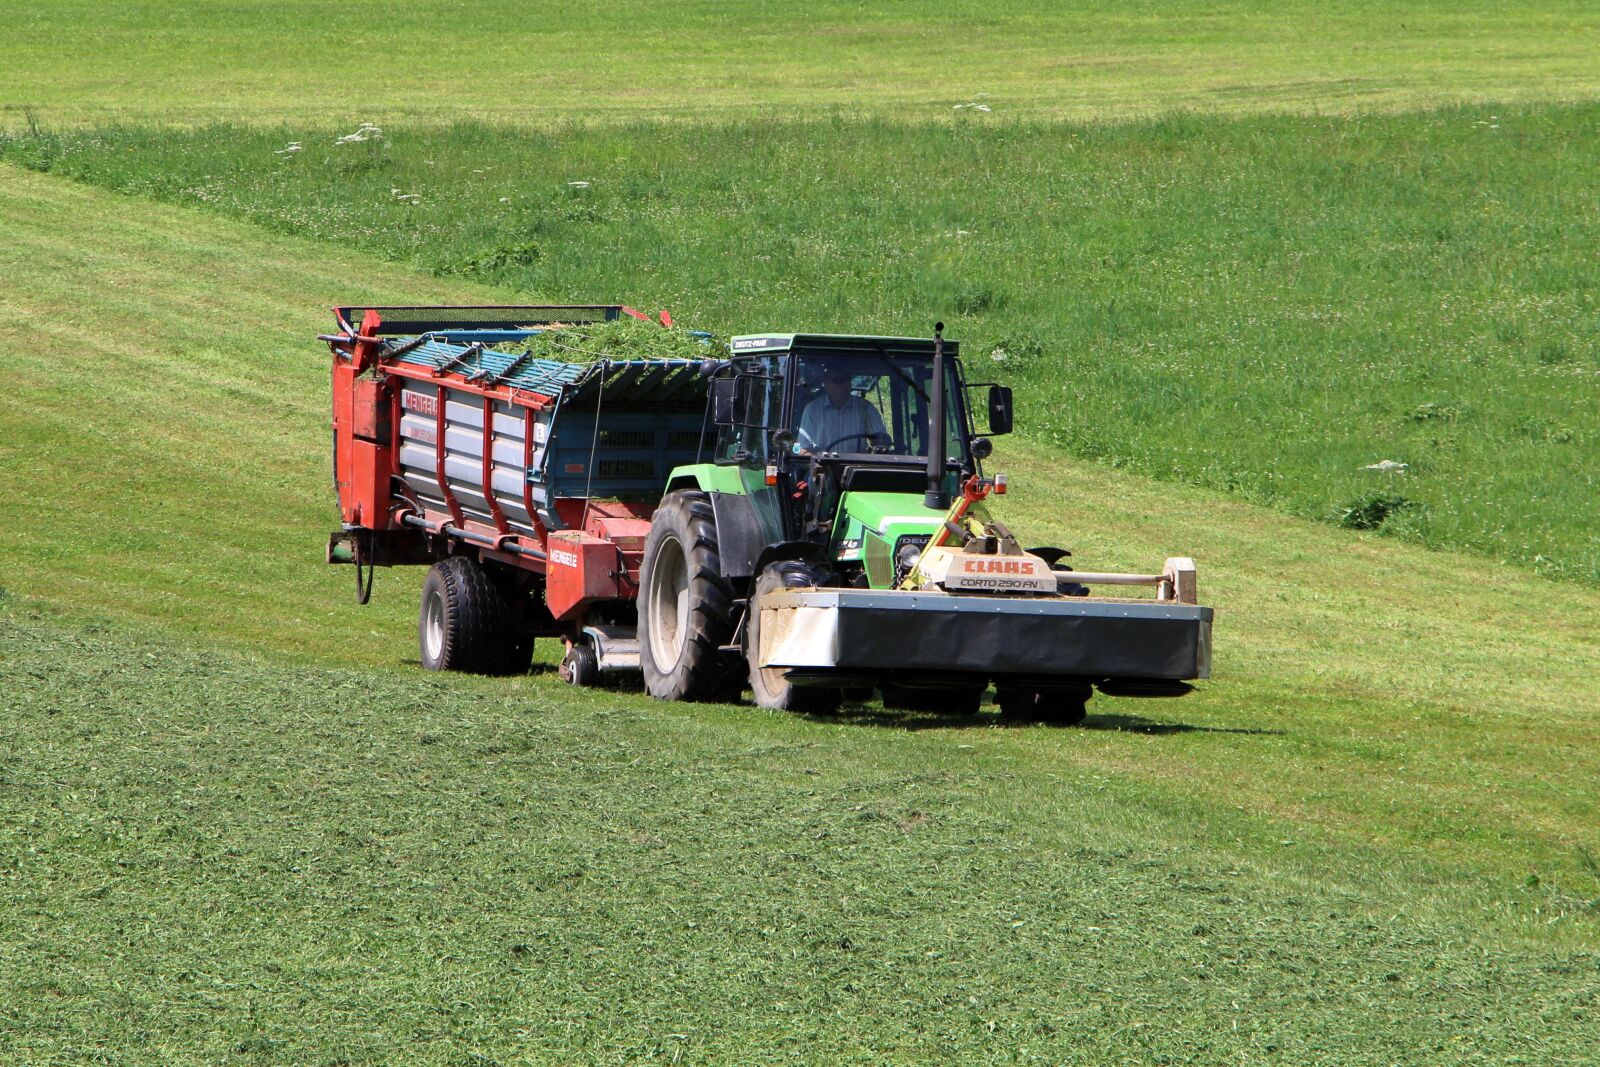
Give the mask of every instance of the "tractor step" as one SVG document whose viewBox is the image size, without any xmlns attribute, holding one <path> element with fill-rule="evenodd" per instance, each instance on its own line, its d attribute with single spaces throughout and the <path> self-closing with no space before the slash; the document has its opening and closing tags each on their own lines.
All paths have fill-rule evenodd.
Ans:
<svg viewBox="0 0 1600 1067">
<path fill-rule="evenodd" d="M 583 630 L 594 648 L 601 671 L 640 671 L 640 649 L 636 631 L 630 627 L 603 625 L 590 625 Z"/>
</svg>

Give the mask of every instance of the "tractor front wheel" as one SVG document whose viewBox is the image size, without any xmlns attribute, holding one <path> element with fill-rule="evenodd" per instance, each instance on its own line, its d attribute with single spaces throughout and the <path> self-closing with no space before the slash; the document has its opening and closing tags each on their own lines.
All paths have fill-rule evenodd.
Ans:
<svg viewBox="0 0 1600 1067">
<path fill-rule="evenodd" d="M 654 514 L 639 573 L 638 630 L 641 666 L 647 691 L 655 698 L 667 700 L 715 700 L 725 692 L 729 669 L 728 658 L 719 649 L 731 639 L 734 622 L 732 589 L 722 574 L 714 516 L 710 500 L 701 492 L 668 493 Z"/>
<path fill-rule="evenodd" d="M 1093 694 L 1092 687 L 1081 686 L 1041 689 L 1005 686 L 997 686 L 997 700 L 1003 717 L 1019 721 L 1032 721 L 1064 726 L 1082 725 L 1086 718 L 1086 704 Z"/>
<path fill-rule="evenodd" d="M 886 681 L 881 687 L 882 699 L 885 709 L 960 716 L 972 716 L 979 712 L 987 687 L 986 683 L 959 685 L 955 684 L 936 689 L 906 686 Z"/>
<path fill-rule="evenodd" d="M 769 564 L 757 579 L 749 607 L 749 614 L 745 632 L 745 654 L 749 669 L 749 680 L 755 702 L 759 707 L 804 713 L 819 714 L 836 710 L 842 699 L 842 692 L 837 688 L 796 686 L 787 681 L 785 669 L 759 667 L 761 605 L 765 598 L 784 589 L 820 586 L 826 578 L 814 568 L 798 560 Z"/>
</svg>

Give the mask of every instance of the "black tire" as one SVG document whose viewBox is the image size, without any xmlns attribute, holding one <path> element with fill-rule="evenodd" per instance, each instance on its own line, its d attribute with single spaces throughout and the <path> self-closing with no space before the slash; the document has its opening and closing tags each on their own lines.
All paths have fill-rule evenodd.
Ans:
<svg viewBox="0 0 1600 1067">
<path fill-rule="evenodd" d="M 985 683 L 936 688 L 924 688 L 899 685 L 891 682 L 880 686 L 884 707 L 890 710 L 907 710 L 928 713 L 971 716 L 979 713 L 987 687 Z"/>
<path fill-rule="evenodd" d="M 536 633 L 550 633 L 554 622 L 543 599 L 541 586 L 527 581 L 527 575 L 501 565 L 485 567 L 499 589 L 506 605 L 508 624 L 512 630 L 501 672 L 514 675 L 526 674 L 531 669 L 536 649 Z"/>
<path fill-rule="evenodd" d="M 1071 572 L 1074 568 L 1061 561 L 1071 555 L 1068 550 L 1056 547 L 1038 547 L 1025 550 L 1030 554 L 1045 560 L 1055 572 Z M 1090 588 L 1078 583 L 1059 584 L 1059 591 L 1062 595 L 1080 597 L 1090 596 Z"/>
<path fill-rule="evenodd" d="M 711 503 L 701 492 L 668 493 L 654 514 L 641 563 L 638 608 L 640 663 L 647 691 L 655 698 L 666 700 L 716 700 L 726 696 L 732 659 L 719 648 L 730 641 L 734 625 L 733 591 L 721 572 L 717 535 Z"/>
<path fill-rule="evenodd" d="M 593 648 L 585 641 L 579 641 L 570 645 L 559 667 L 559 675 L 562 680 L 574 686 L 585 687 L 595 685 L 601 676 L 598 658 Z"/>
<path fill-rule="evenodd" d="M 998 686 L 997 698 L 1002 716 L 1019 721 L 1042 722 L 1063 726 L 1081 725 L 1086 719 L 1087 703 L 1094 693 L 1090 686 L 1039 689 L 1034 688 Z"/>
<path fill-rule="evenodd" d="M 757 667 L 760 633 L 759 626 L 761 598 L 784 588 L 810 587 L 823 584 L 827 577 L 809 564 L 797 561 L 785 561 L 768 565 L 757 579 L 751 599 L 745 633 L 745 654 L 751 691 L 756 704 L 764 708 L 811 714 L 835 712 L 843 698 L 842 690 L 826 687 L 795 686 L 789 683 L 782 669 Z"/>
<path fill-rule="evenodd" d="M 468 557 L 454 556 L 432 566 L 423 587 L 419 620 L 419 643 L 422 665 L 429 670 L 447 670 L 477 673 L 499 673 L 506 670 L 511 661 L 515 635 L 512 629 L 510 608 L 502 593 L 481 565 Z"/>
<path fill-rule="evenodd" d="M 531 633 L 515 633 L 510 639 L 508 651 L 502 669 L 503 673 L 514 675 L 527 674 L 531 668 L 535 651 L 535 639 Z"/>
</svg>

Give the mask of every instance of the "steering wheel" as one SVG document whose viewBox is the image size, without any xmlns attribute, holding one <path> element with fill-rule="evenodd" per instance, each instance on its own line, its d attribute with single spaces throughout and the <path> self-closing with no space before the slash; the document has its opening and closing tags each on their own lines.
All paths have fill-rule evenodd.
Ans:
<svg viewBox="0 0 1600 1067">
<path fill-rule="evenodd" d="M 824 448 L 823 451 L 832 452 L 843 442 L 858 439 L 866 439 L 870 448 L 874 435 L 866 433 L 856 433 L 839 437 Z"/>
</svg>

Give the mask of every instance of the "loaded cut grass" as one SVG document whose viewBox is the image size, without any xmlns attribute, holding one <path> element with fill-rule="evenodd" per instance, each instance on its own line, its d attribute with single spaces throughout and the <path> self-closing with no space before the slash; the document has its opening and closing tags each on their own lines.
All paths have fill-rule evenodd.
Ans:
<svg viewBox="0 0 1600 1067">
<path fill-rule="evenodd" d="M 1600 106 L 1535 109 L 1495 106 L 1380 117 L 1184 119 L 1114 127 L 983 121 L 942 127 L 859 121 L 697 127 L 642 125 L 551 133 L 467 125 L 385 129 L 383 137 L 338 145 L 337 131 L 307 127 L 124 128 L 16 137 L 0 146 L 0 159 L 142 196 L 183 203 L 385 257 L 441 276 L 493 282 L 532 302 L 626 301 L 723 334 L 764 330 L 928 334 L 937 318 L 962 342 L 972 375 L 1015 384 L 1022 438 L 1154 477 L 1223 490 L 1291 513 L 1514 562 L 1553 577 L 1600 582 L 1600 410 L 1589 400 L 1600 381 L 1600 224 L 1591 163 L 1600 153 Z"/>
<path fill-rule="evenodd" d="M 612 321 L 561 325 L 546 328 L 522 341 L 504 343 L 499 347 L 518 352 L 530 352 L 533 358 L 572 363 L 588 363 L 606 360 L 711 360 L 726 353 L 691 332 L 625 316 Z"/>
</svg>

